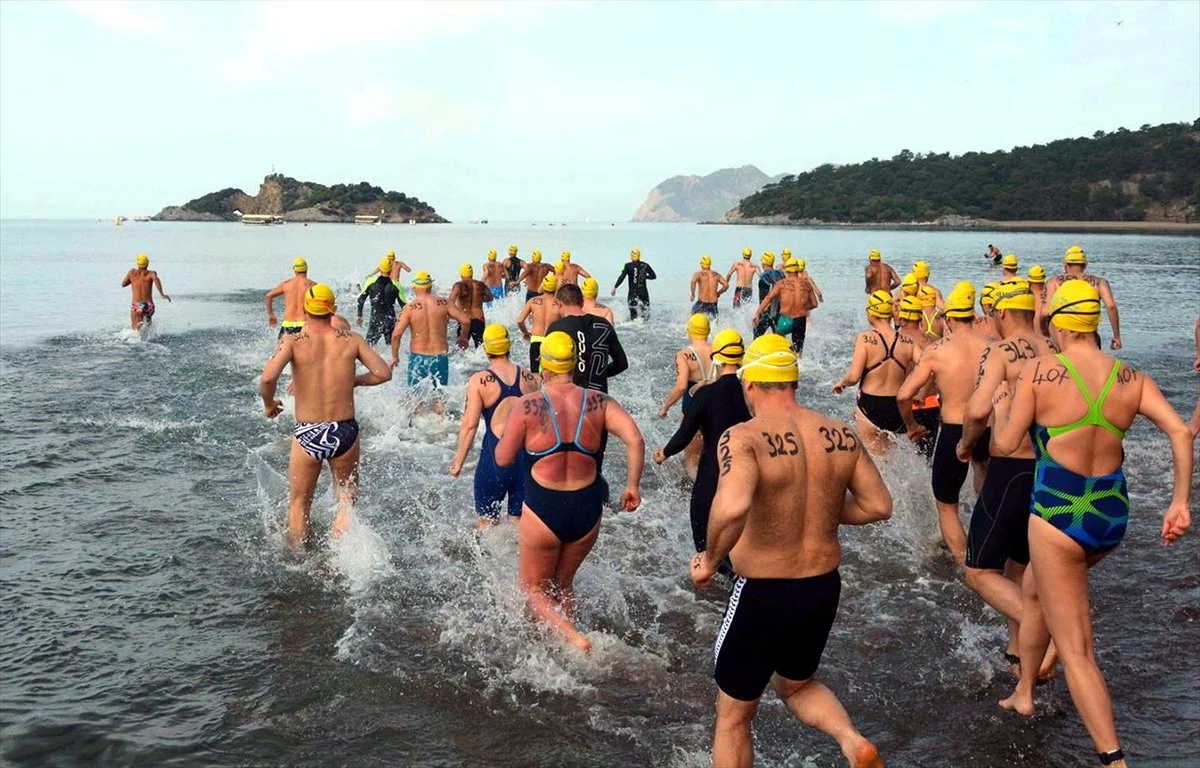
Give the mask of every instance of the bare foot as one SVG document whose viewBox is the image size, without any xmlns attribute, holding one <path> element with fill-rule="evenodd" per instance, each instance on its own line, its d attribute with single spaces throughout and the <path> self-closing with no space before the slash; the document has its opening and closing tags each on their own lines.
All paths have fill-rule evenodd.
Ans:
<svg viewBox="0 0 1200 768">
<path fill-rule="evenodd" d="M 1048 681 L 1056 675 L 1058 660 L 1058 653 L 1052 641 L 1039 668 L 1038 675 L 1038 682 L 1043 683 Z"/>
<path fill-rule="evenodd" d="M 567 634 L 566 639 L 569 644 L 586 654 L 590 652 L 592 645 L 588 639 L 582 634 L 577 631 L 572 631 Z"/>
<path fill-rule="evenodd" d="M 1019 692 L 1015 690 L 1011 696 L 999 702 L 1000 706 L 1007 710 L 1016 712 L 1028 718 L 1034 714 L 1034 703 L 1032 694 Z"/>
<path fill-rule="evenodd" d="M 854 749 L 845 753 L 850 764 L 851 768 L 884 768 L 884 764 L 875 745 L 864 738 Z"/>
<path fill-rule="evenodd" d="M 332 528 L 332 535 L 334 539 L 339 539 L 345 534 L 349 527 L 350 523 L 350 518 L 348 510 L 339 510 L 335 517 Z"/>
</svg>

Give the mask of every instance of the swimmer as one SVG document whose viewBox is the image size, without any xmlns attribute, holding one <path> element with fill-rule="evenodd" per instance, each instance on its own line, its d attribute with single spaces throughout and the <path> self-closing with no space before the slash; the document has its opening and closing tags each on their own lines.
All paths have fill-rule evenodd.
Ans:
<svg viewBox="0 0 1200 768">
<path fill-rule="evenodd" d="M 945 332 L 945 324 L 941 313 L 938 307 L 938 296 L 935 289 L 929 286 L 919 288 L 917 297 L 920 304 L 922 333 L 931 341 L 942 338 Z"/>
<path fill-rule="evenodd" d="M 428 272 L 420 271 L 415 274 L 413 283 L 414 297 L 402 310 L 391 337 L 391 367 L 396 368 L 399 362 L 399 345 L 405 333 L 411 330 L 407 376 L 408 388 L 415 388 L 427 380 L 436 391 L 448 384 L 448 325 L 451 318 L 462 326 L 469 325 L 470 317 L 448 300 L 432 293 L 433 282 Z M 439 414 L 444 411 L 439 397 L 434 399 L 434 411 Z M 414 407 L 414 413 L 420 406 L 419 401 Z"/>
<path fill-rule="evenodd" d="M 733 262 L 725 276 L 727 283 L 733 275 L 737 274 L 737 285 L 735 289 L 732 304 L 734 308 L 740 307 L 744 301 L 748 303 L 753 300 L 753 282 L 755 275 L 759 272 L 759 267 L 751 262 L 753 250 L 747 247 L 743 249 L 741 259 Z"/>
<path fill-rule="evenodd" d="M 484 434 L 479 461 L 474 474 L 474 498 L 480 527 L 498 522 L 502 504 L 507 496 L 507 512 L 510 519 L 520 517 L 524 494 L 520 460 L 516 466 L 500 467 L 495 463 L 495 452 L 512 407 L 522 396 L 537 391 L 541 383 L 533 373 L 512 363 L 510 359 L 510 341 L 507 329 L 501 324 L 491 324 L 484 329 L 483 346 L 488 359 L 488 368 L 472 375 L 467 382 L 466 402 L 455 456 L 449 470 L 451 476 L 457 478 L 470 451 L 482 416 L 484 423 Z"/>
<path fill-rule="evenodd" d="M 630 261 L 626 263 L 611 291 L 610 295 L 615 297 L 617 289 L 628 276 L 629 281 L 627 301 L 631 320 L 636 320 L 641 315 L 648 320 L 649 297 L 647 281 L 656 279 L 656 275 L 652 267 L 642 261 L 639 248 L 632 248 L 630 256 Z"/>
<path fill-rule="evenodd" d="M 305 320 L 304 301 L 308 291 L 316 283 L 308 278 L 308 265 L 304 258 L 297 257 L 293 262 L 293 277 L 280 283 L 265 295 L 268 324 L 271 328 L 278 324 L 273 308 L 273 300 L 280 296 L 284 296 L 284 319 L 280 325 L 279 336 L 298 333 L 303 327 Z"/>
<path fill-rule="evenodd" d="M 530 343 L 530 370 L 539 373 L 539 349 L 550 324 L 561 316 L 561 308 L 554 295 L 557 288 L 557 277 L 552 273 L 547 273 L 540 286 L 541 291 L 528 299 L 517 318 L 517 324 L 525 340 Z M 525 320 L 531 320 L 531 329 L 526 329 Z"/>
<path fill-rule="evenodd" d="M 940 291 L 929 283 L 930 271 L 929 264 L 923 260 L 915 262 L 912 271 L 917 280 L 918 286 L 918 296 L 920 296 L 921 289 L 928 287 L 932 289 L 936 297 L 936 305 L 940 310 L 944 305 L 944 299 Z"/>
<path fill-rule="evenodd" d="M 1018 257 L 1011 253 L 1004 256 L 1001 262 L 1002 270 L 1001 282 L 1007 281 L 1011 279 L 1019 277 L 1019 262 Z"/>
<path fill-rule="evenodd" d="M 893 312 L 890 293 L 879 289 L 868 298 L 866 309 L 870 329 L 856 335 L 851 367 L 845 376 L 835 384 L 832 390 L 834 394 L 840 394 L 846 387 L 859 384 L 859 391 L 855 413 L 855 420 L 867 451 L 874 455 L 880 455 L 887 450 L 894 436 L 906 434 L 906 426 L 898 407 L 896 396 L 908 373 L 913 367 L 914 344 L 907 337 L 892 329 L 890 322 Z"/>
<path fill-rule="evenodd" d="M 776 332 L 785 336 L 790 334 L 793 351 L 802 356 L 806 336 L 808 315 L 815 303 L 813 292 L 814 285 L 804 277 L 805 264 L 803 259 L 791 258 L 784 265 L 785 278 L 775 283 L 766 296 L 762 299 L 752 318 L 752 324 L 758 325 L 763 315 L 769 308 L 772 302 L 778 299 L 779 314 L 775 324 Z"/>
<path fill-rule="evenodd" d="M 1045 311 L 1048 298 L 1046 291 L 1046 278 L 1044 268 L 1039 265 L 1034 265 L 1029 268 L 1027 281 L 1034 295 L 1036 308 L 1035 313 L 1035 328 L 1044 336 L 1049 337 L 1049 329 Z"/>
<path fill-rule="evenodd" d="M 605 319 L 610 325 L 615 323 L 615 319 L 611 309 L 597 301 L 599 288 L 598 281 L 592 277 L 587 277 L 583 282 L 581 289 L 583 297 L 583 308 L 585 313 Z"/>
<path fill-rule="evenodd" d="M 1002 253 L 997 247 L 990 243 L 987 247 L 987 251 L 984 257 L 994 265 L 1000 263 L 1002 259 Z"/>
<path fill-rule="evenodd" d="M 923 429 L 916 432 L 906 418 L 909 438 L 915 442 L 919 453 L 931 460 L 940 428 L 940 401 L 931 383 L 927 384 L 912 400 L 911 405 L 907 406 L 896 397 L 902 417 L 908 410 L 916 423 Z M 915 296 L 903 296 L 899 310 L 893 310 L 898 332 L 913 343 L 914 365 L 919 363 L 922 355 L 935 341 L 922 332 L 920 303 Z"/>
<path fill-rule="evenodd" d="M 712 348 L 709 343 L 710 327 L 708 316 L 702 313 L 692 314 L 687 324 L 688 346 L 677 351 L 675 355 L 676 380 L 657 414 L 659 419 L 665 418 L 675 402 L 682 398 L 681 417 L 685 417 L 692 401 L 695 388 L 714 380 L 716 376 L 716 367 L 711 358 Z M 685 467 L 689 476 L 695 481 L 700 455 L 700 442 L 694 439 L 685 449 Z"/>
<path fill-rule="evenodd" d="M 395 325 L 397 304 L 402 311 L 405 304 L 405 295 L 403 289 L 398 282 L 388 277 L 392 264 L 386 258 L 380 261 L 378 273 L 367 278 L 358 298 L 356 324 L 361 327 L 363 322 L 363 310 L 365 302 L 370 298 L 372 315 L 366 336 L 367 343 L 373 345 L 381 339 L 390 340 Z"/>
<path fill-rule="evenodd" d="M 506 292 L 505 277 L 505 266 L 497 260 L 497 252 L 489 249 L 487 260 L 482 266 L 483 282 L 489 288 L 491 295 L 491 300 L 485 302 L 490 305 L 491 301 L 503 298 Z"/>
<path fill-rule="evenodd" d="M 909 404 L 920 398 L 929 386 L 934 387 L 940 403 L 941 426 L 934 446 L 931 484 L 943 540 L 956 563 L 962 567 L 966 557 L 966 531 L 959 516 L 959 496 L 970 466 L 973 472 L 976 493 L 981 488 L 986 470 L 988 435 L 978 439 L 970 462 L 959 461 L 955 451 L 962 432 L 966 406 L 974 389 L 978 363 L 984 349 L 995 339 L 979 330 L 974 321 L 974 290 L 955 290 L 947 299 L 945 313 L 948 333 L 944 338 L 933 342 L 921 353 L 916 365 L 897 392 L 897 404 L 911 439 L 919 439 L 926 427 L 910 411 Z M 906 297 L 905 301 L 913 302 L 913 297 Z"/>
<path fill-rule="evenodd" d="M 757 284 L 758 290 L 759 309 L 757 314 L 758 318 L 754 323 L 754 334 L 755 338 L 767 333 L 774 333 L 780 312 L 780 301 L 777 297 L 768 302 L 766 298 L 776 284 L 784 280 L 786 276 L 782 270 L 775 268 L 776 258 L 773 252 L 768 251 L 761 254 L 761 270 Z"/>
<path fill-rule="evenodd" d="M 520 289 L 523 270 L 525 266 L 525 262 L 518 257 L 518 249 L 515 244 L 511 244 L 508 249 L 508 255 L 504 262 L 506 289 L 509 292 L 514 292 Z"/>
<path fill-rule="evenodd" d="M 485 325 L 484 304 L 492 300 L 493 295 L 489 286 L 482 282 L 473 278 L 473 268 L 471 264 L 465 263 L 460 266 L 460 280 L 452 286 L 449 296 L 449 301 L 470 317 L 469 324 L 459 324 L 457 345 L 464 350 L 469 339 L 473 347 L 478 347 L 482 342 L 482 336 Z"/>
<path fill-rule="evenodd" d="M 541 286 L 546 276 L 553 273 L 553 264 L 543 263 L 541 251 L 534 250 L 531 255 L 531 261 L 526 264 L 519 276 L 519 281 L 524 283 L 526 290 L 525 298 L 526 302 L 543 292 Z"/>
<path fill-rule="evenodd" d="M 714 650 L 717 695 L 713 758 L 714 766 L 750 766 L 753 762 L 752 721 L 768 682 L 797 719 L 832 736 L 854 768 L 883 768 L 877 749 L 857 731 L 835 694 L 814 678 L 837 611 L 840 594 L 840 547 L 837 535 L 838 525 L 863 525 L 890 518 L 893 498 L 851 427 L 797 404 L 798 359 L 784 337 L 768 333 L 750 344 L 738 373 L 752 419 L 727 429 L 716 446 L 720 477 L 709 520 L 705 551 L 693 557 L 690 568 L 693 583 L 704 588 L 728 556 L 737 575 Z"/>
<path fill-rule="evenodd" d="M 894 314 L 893 321 L 898 324 L 901 322 L 899 317 L 903 302 L 905 297 L 911 297 L 917 302 L 918 312 L 920 314 L 920 306 L 918 296 L 919 285 L 914 274 L 910 272 L 902 278 L 900 287 L 893 292 L 893 306 Z M 922 331 L 920 335 L 928 340 Z"/>
<path fill-rule="evenodd" d="M 870 295 L 879 290 L 890 293 L 901 285 L 901 281 L 894 268 L 882 261 L 880 251 L 872 249 L 868 256 L 868 264 L 865 269 L 865 293 Z"/>
<path fill-rule="evenodd" d="M 705 253 L 700 260 L 701 269 L 693 274 L 690 284 L 689 301 L 693 301 L 692 314 L 701 312 L 714 318 L 718 313 L 718 302 L 721 295 L 729 289 L 729 283 L 724 277 L 711 269 L 712 258 Z"/>
<path fill-rule="evenodd" d="M 979 301 L 982 313 L 975 320 L 976 329 L 985 334 L 994 337 L 998 337 L 1002 335 L 995 320 L 993 311 L 995 296 L 999 288 L 999 282 L 994 281 L 985 284 L 980 291 Z"/>
<path fill-rule="evenodd" d="M 805 258 L 795 258 L 799 271 L 800 278 L 807 284 L 809 290 L 807 303 L 807 307 L 810 312 L 818 307 L 823 301 L 823 294 L 809 271 L 807 271 Z M 790 249 L 786 249 L 782 250 L 785 257 L 785 265 L 791 257 Z"/>
<path fill-rule="evenodd" d="M 1143 415 L 1168 436 L 1173 460 L 1173 493 L 1161 525 L 1161 540 L 1168 545 L 1179 539 L 1190 525 L 1190 486 L 1194 459 L 1192 438 L 1187 428 L 1151 378 L 1096 349 L 1093 335 L 1100 322 L 1101 300 L 1097 289 L 1079 279 L 1062 285 L 1052 298 L 1048 314 L 1062 353 L 1038 357 L 1026 365 L 1014 388 L 997 394 L 1013 404 L 997 422 L 993 441 L 999 451 L 1014 451 L 1035 433 L 1036 471 L 1031 510 L 1026 513 L 1031 561 L 1023 592 L 1025 618 L 1020 632 L 1021 678 L 1013 694 L 999 704 L 1029 717 L 1034 711 L 1034 670 L 1051 640 L 1059 648 L 1071 697 L 1103 766 L 1127 766 L 1114 723 L 1110 694 L 1094 657 L 1088 570 L 1121 543 L 1127 524 L 1130 501 L 1123 469 L 1123 437 L 1138 414 Z"/>
<path fill-rule="evenodd" d="M 273 420 L 282 410 L 282 402 L 274 398 L 281 371 L 291 364 L 295 401 L 295 423 L 289 459 L 288 546 L 296 551 L 308 540 L 310 511 L 315 487 L 324 463 L 328 463 L 333 474 L 338 507 L 332 529 L 334 539 L 344 534 L 349 525 L 349 516 L 357 492 L 359 452 L 359 427 L 355 417 L 354 387 L 380 385 L 392 379 L 391 367 L 359 334 L 334 328 L 330 322 L 336 311 L 334 292 L 326 284 L 315 284 L 306 292 L 302 307 L 307 321 L 300 333 L 281 335 L 277 348 L 263 369 L 259 389 L 266 417 Z M 356 363 L 362 363 L 368 371 L 356 376 Z"/>
<path fill-rule="evenodd" d="M 587 653 L 592 645 L 574 625 L 575 605 L 573 582 L 576 571 L 595 544 L 608 487 L 598 472 L 607 433 L 613 434 L 627 446 L 627 481 L 619 504 L 624 511 L 635 511 L 641 502 L 639 486 L 644 463 L 645 443 L 634 421 L 616 401 L 604 394 L 576 386 L 571 379 L 577 362 L 573 339 L 563 332 L 549 333 L 540 348 L 542 391 L 524 395 L 512 408 L 496 451 L 496 463 L 503 468 L 516 465 L 519 454 L 523 460 L 524 500 L 518 528 L 519 578 L 534 616 L 562 634 L 569 644 Z"/>
<path fill-rule="evenodd" d="M 389 250 L 383 258 L 379 266 L 366 276 L 365 280 L 369 280 L 373 275 L 380 274 L 387 274 L 394 282 L 399 283 L 402 272 L 411 272 L 411 267 L 404 262 L 396 259 L 396 254 L 394 250 Z M 387 269 L 383 269 L 383 261 L 388 263 Z"/>
<path fill-rule="evenodd" d="M 572 257 L 569 251 L 564 250 L 560 256 L 560 262 L 563 266 L 563 272 L 559 279 L 559 285 L 577 285 L 580 277 L 587 278 L 592 276 L 587 271 L 578 265 L 572 262 Z"/>
<path fill-rule="evenodd" d="M 559 285 L 555 294 L 560 316 L 549 324 L 546 334 L 561 331 L 569 335 L 577 349 L 577 364 L 573 372 L 575 385 L 602 392 L 608 392 L 608 378 L 622 373 L 628 369 L 628 360 L 613 326 L 606 319 L 584 312 L 582 292 L 577 285 Z"/>
<path fill-rule="evenodd" d="M 170 303 L 172 299 L 163 292 L 161 281 L 155 271 L 149 269 L 149 257 L 143 253 L 136 256 L 136 267 L 128 271 L 122 282 L 122 287 L 131 287 L 132 296 L 131 311 L 131 328 L 136 331 L 151 324 L 155 309 L 153 298 L 153 288 L 157 288 L 159 295 Z"/>
<path fill-rule="evenodd" d="M 692 488 L 689 512 L 695 550 L 700 553 L 706 547 L 709 513 L 717 488 L 719 465 L 717 459 L 717 444 L 726 429 L 751 419 L 737 374 L 744 352 L 743 338 L 734 329 L 724 329 L 714 339 L 712 357 L 716 378 L 712 383 L 697 389 L 690 407 L 685 407 L 682 422 L 666 446 L 656 451 L 653 458 L 656 464 L 662 464 L 666 459 L 690 448 L 700 434 L 702 445 Z"/>
<path fill-rule="evenodd" d="M 1082 280 L 1096 289 L 1106 310 L 1112 333 L 1110 347 L 1113 351 L 1122 349 L 1118 308 L 1108 281 L 1102 277 L 1086 274 L 1088 263 L 1087 255 L 1079 245 L 1068 247 L 1064 256 L 1062 273 L 1050 279 L 1046 284 L 1046 294 L 1051 302 L 1057 289 L 1064 283 L 1071 280 Z M 1096 344 L 1101 342 L 1097 331 Z"/>
</svg>

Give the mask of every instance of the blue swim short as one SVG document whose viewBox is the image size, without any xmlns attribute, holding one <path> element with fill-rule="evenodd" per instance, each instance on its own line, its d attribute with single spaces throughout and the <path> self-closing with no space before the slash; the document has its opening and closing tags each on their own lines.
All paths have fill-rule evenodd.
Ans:
<svg viewBox="0 0 1200 768">
<path fill-rule="evenodd" d="M 448 384 L 448 355 L 444 353 L 437 355 L 430 355 L 410 353 L 408 365 L 408 387 L 413 387 L 425 380 L 431 380 L 435 386 L 444 386 Z"/>
<path fill-rule="evenodd" d="M 494 299 L 498 300 L 503 298 L 505 294 L 504 285 L 490 287 L 491 293 Z"/>
</svg>

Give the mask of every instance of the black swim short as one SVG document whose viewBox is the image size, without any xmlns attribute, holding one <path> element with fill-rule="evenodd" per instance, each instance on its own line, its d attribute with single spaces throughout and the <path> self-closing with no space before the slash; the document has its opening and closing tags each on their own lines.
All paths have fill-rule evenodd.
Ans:
<svg viewBox="0 0 1200 768">
<path fill-rule="evenodd" d="M 755 579 L 739 578 L 735 583 L 715 645 L 715 679 L 721 692 L 740 701 L 754 701 L 761 697 L 773 674 L 795 681 L 809 680 L 816 673 L 837 610 L 840 597 L 840 575 L 836 569 L 823 575 L 797 579 Z"/>
<path fill-rule="evenodd" d="M 744 303 L 749 303 L 753 302 L 753 287 L 740 287 L 735 289 L 732 307 L 739 307 Z"/>
<path fill-rule="evenodd" d="M 936 500 L 948 504 L 957 504 L 960 492 L 967 475 L 968 463 L 960 462 L 956 455 L 956 445 L 961 439 L 963 428 L 962 424 L 942 423 L 934 449 L 931 480 L 933 493 Z M 978 463 L 986 462 L 989 456 L 990 428 L 986 428 L 973 447 L 973 460 Z"/>
<path fill-rule="evenodd" d="M 1036 465 L 1035 459 L 991 457 L 986 478 L 973 512 L 968 529 L 966 563 L 968 568 L 1002 570 L 1008 558 L 1026 565 L 1029 560 L 1027 535 Z"/>
<path fill-rule="evenodd" d="M 934 448 L 940 429 L 940 407 L 922 408 L 913 410 L 913 416 L 918 425 L 924 427 L 928 430 L 928 434 L 919 440 L 916 445 L 919 453 L 927 458 L 932 457 Z"/>
<path fill-rule="evenodd" d="M 887 431 L 897 434 L 906 434 L 907 430 L 900 415 L 897 401 L 895 396 L 881 396 L 864 393 L 860 391 L 857 400 L 857 405 L 867 419 L 880 430 Z"/>
<path fill-rule="evenodd" d="M 716 302 L 708 302 L 698 301 L 693 304 L 692 311 L 693 314 L 702 313 L 712 317 L 716 317 L 718 313 L 718 306 Z"/>
</svg>

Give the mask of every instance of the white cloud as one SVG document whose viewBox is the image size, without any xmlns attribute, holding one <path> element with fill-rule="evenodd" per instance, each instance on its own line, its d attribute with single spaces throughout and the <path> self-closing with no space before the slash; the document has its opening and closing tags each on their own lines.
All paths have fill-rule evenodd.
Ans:
<svg viewBox="0 0 1200 768">
<path fill-rule="evenodd" d="M 135 3 L 124 0 L 73 0 L 66 4 L 70 10 L 104 27 L 121 31 L 138 34 L 148 34 L 165 30 L 165 25 L 160 17 L 150 10 L 153 6 L 148 3 Z"/>
<path fill-rule="evenodd" d="M 405 121 L 414 122 L 432 135 L 439 136 L 468 129 L 473 120 L 474 110 L 467 104 L 439 94 L 416 90 L 404 89 L 382 84 L 371 84 L 352 91 L 346 98 L 346 119 L 351 126 L 361 127 Z"/>
</svg>

